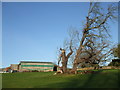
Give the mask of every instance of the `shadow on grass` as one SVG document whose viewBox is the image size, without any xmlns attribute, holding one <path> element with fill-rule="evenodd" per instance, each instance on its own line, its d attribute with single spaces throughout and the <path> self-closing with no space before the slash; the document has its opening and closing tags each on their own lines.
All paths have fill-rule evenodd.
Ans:
<svg viewBox="0 0 120 90">
<path fill-rule="evenodd" d="M 48 88 L 117 88 L 119 87 L 117 79 L 118 79 L 117 77 L 118 73 L 116 74 L 103 73 L 102 74 L 103 70 L 98 70 L 100 71 L 96 71 L 96 73 L 92 74 L 76 75 L 76 77 L 71 78 L 67 78 L 66 81 L 62 82 L 57 82 L 51 83 L 43 87 Z M 33 88 L 38 88 L 41 86 L 36 86 Z"/>
</svg>

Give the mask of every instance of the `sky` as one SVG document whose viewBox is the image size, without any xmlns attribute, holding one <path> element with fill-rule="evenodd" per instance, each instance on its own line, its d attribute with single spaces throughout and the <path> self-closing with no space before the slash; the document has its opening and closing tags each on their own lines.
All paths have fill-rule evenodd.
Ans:
<svg viewBox="0 0 120 90">
<path fill-rule="evenodd" d="M 90 3 L 74 2 L 28 2 L 3 2 L 2 5 L 2 67 L 7 67 L 11 65 L 9 64 L 17 64 L 21 61 L 40 61 L 53 62 L 57 62 L 57 49 L 58 47 L 62 47 L 64 39 L 67 38 L 69 28 L 72 26 L 80 30 L 82 30 L 82 22 L 84 22 L 88 10 L 89 4 Z M 118 24 L 114 22 L 110 22 L 111 34 L 112 36 L 111 40 L 115 43 L 119 42 L 118 41 Z M 105 8 L 108 3 L 104 3 L 103 5 Z"/>
</svg>

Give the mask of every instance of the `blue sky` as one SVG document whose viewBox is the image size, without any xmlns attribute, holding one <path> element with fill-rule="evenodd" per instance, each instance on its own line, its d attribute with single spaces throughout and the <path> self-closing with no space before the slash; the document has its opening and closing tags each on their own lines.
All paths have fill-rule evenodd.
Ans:
<svg viewBox="0 0 120 90">
<path fill-rule="evenodd" d="M 60 3 L 46 2 L 34 2 L 36 3 L 30 2 L 32 3 L 28 2 L 11 3 L 6 2 L 2 3 L 2 25 L 3 23 L 2 30 L 2 43 L 3 47 L 2 52 L 2 61 L 3 67 L 7 67 L 11 64 L 16 64 L 23 60 L 28 61 L 26 60 L 35 61 L 50 61 L 54 62 L 57 61 L 56 50 L 57 52 L 57 47 L 62 47 L 63 42 L 65 38 L 66 38 L 68 33 L 67 34 L 68 28 L 72 26 L 82 30 L 82 23 L 85 19 L 85 17 L 87 14 L 89 3 L 85 3 L 77 2 L 76 3 L 72 2 L 71 3 L 67 2 Z M 118 39 L 118 27 L 117 23 L 110 23 L 111 28 L 111 32 L 113 39 L 110 39 L 113 41 L 117 43 Z M 104 8 L 105 6 L 109 3 L 104 3 Z"/>
</svg>

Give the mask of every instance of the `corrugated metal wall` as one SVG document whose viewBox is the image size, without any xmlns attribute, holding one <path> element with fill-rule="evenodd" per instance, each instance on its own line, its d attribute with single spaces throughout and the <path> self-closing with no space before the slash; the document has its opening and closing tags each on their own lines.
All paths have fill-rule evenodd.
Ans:
<svg viewBox="0 0 120 90">
<path fill-rule="evenodd" d="M 55 64 L 49 63 L 21 63 L 19 67 L 19 71 L 29 71 L 33 70 L 44 71 L 53 71 L 54 65 Z"/>
</svg>

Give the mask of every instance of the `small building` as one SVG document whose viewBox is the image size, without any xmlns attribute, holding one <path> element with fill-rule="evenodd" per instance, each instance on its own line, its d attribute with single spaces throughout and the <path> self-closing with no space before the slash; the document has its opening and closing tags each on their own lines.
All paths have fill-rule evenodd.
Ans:
<svg viewBox="0 0 120 90">
<path fill-rule="evenodd" d="M 2 71 L 5 72 L 12 73 L 14 71 L 10 68 L 12 67 L 7 67 Z"/>
<path fill-rule="evenodd" d="M 18 71 L 19 67 L 18 64 L 11 64 L 11 66 L 10 66 L 13 71 Z"/>
<path fill-rule="evenodd" d="M 51 62 L 41 62 L 27 61 L 21 61 L 18 67 L 19 67 L 19 72 L 30 71 L 37 71 L 41 72 L 41 71 L 45 72 L 52 71 L 57 71 L 57 65 L 56 65 Z"/>
</svg>

